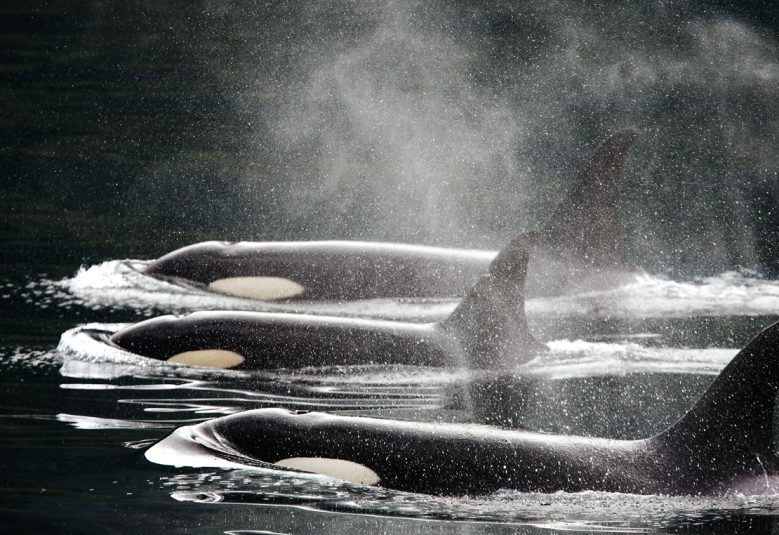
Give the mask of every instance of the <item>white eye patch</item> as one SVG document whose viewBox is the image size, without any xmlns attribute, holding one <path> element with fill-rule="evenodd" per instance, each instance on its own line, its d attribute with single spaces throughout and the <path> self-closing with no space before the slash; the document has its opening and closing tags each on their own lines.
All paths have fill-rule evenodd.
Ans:
<svg viewBox="0 0 779 535">
<path fill-rule="evenodd" d="M 237 366 L 244 362 L 244 357 L 239 354 L 232 351 L 219 349 L 202 350 L 190 351 L 179 353 L 168 359 L 169 362 L 196 366 L 225 369 Z"/>
<path fill-rule="evenodd" d="M 331 458 L 303 457 L 295 457 L 280 460 L 273 464 L 277 466 L 324 475 L 337 479 L 343 480 L 358 484 L 373 485 L 377 484 L 380 480 L 378 474 L 366 466 L 351 461 Z"/>
<path fill-rule="evenodd" d="M 234 277 L 218 279 L 209 284 L 209 289 L 217 292 L 239 297 L 243 297 L 260 300 L 274 300 L 290 298 L 301 294 L 305 288 L 301 285 L 289 279 L 281 277 L 268 277 L 262 276 L 248 277 Z"/>
</svg>

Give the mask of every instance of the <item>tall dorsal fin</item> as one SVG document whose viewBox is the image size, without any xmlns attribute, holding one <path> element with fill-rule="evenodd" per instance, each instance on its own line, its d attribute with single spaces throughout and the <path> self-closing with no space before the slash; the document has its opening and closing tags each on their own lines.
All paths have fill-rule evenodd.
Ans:
<svg viewBox="0 0 779 535">
<path fill-rule="evenodd" d="M 488 273 L 480 278 L 471 288 L 455 310 L 441 325 L 456 338 L 469 361 L 470 366 L 478 368 L 494 368 L 519 362 L 529 355 L 544 351 L 548 348 L 533 338 L 528 328 L 524 311 L 525 290 L 524 283 L 530 254 L 538 239 L 538 232 L 529 232 L 519 236 L 502 249 L 491 263 Z"/>
<path fill-rule="evenodd" d="M 538 246 L 532 257 L 526 285 L 531 295 L 538 296 L 560 295 L 587 291 L 609 289 L 631 282 L 640 270 L 627 260 L 623 241 L 618 202 L 619 174 L 629 149 L 637 137 L 637 132 L 626 128 L 607 138 L 595 151 L 542 231 Z"/>
<path fill-rule="evenodd" d="M 557 258 L 566 258 L 590 267 L 613 266 L 628 266 L 622 234 L 622 228 L 618 200 L 620 173 L 629 149 L 638 137 L 637 132 L 631 129 L 623 129 L 609 137 L 600 144 L 575 180 L 571 188 L 542 231 L 538 248 L 544 254 Z"/>
<path fill-rule="evenodd" d="M 741 472 L 750 464 L 764 470 L 775 460 L 773 444 L 773 428 L 774 410 L 779 384 L 779 323 L 775 323 L 753 338 L 729 363 L 688 413 L 666 431 L 649 440 L 661 447 L 669 448 L 678 453 L 684 451 L 690 455 L 689 464 L 710 464 L 710 470 L 719 472 L 726 471 L 728 466 L 742 468 Z"/>
</svg>

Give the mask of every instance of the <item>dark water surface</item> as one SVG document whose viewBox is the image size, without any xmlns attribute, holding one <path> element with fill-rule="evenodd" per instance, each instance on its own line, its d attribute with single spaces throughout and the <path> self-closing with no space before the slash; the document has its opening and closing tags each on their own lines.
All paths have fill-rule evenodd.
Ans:
<svg viewBox="0 0 779 535">
<path fill-rule="evenodd" d="M 398 493 L 276 472 L 170 468 L 146 462 L 142 452 L 177 426 L 249 408 L 276 406 L 433 421 L 469 422 L 628 438 L 652 434 L 683 414 L 737 347 L 779 317 L 777 175 L 777 22 L 771 3 L 678 2 L 506 3 L 498 2 L 213 2 L 6 2 L 0 9 L 0 91 L 4 104 L 0 128 L 0 521 L 8 533 L 546 533 L 550 532 L 775 533 L 777 496 L 732 496 L 723 499 L 521 494 L 444 499 Z M 374 239 L 492 249 L 545 219 L 598 139 L 623 125 L 639 128 L 642 138 L 625 166 L 622 205 L 629 251 L 656 278 L 633 294 L 528 304 L 536 331 L 553 345 L 553 361 L 540 363 L 544 375 L 477 376 L 454 370 L 389 368 L 313 369 L 303 373 L 221 374 L 112 362 L 72 337 L 60 336 L 80 324 L 131 322 L 162 312 L 189 310 L 208 301 L 141 284 L 121 271 L 119 289 L 104 261 L 149 258 L 202 239 Z M 87 296 L 77 269 L 103 265 Z"/>
<path fill-rule="evenodd" d="M 178 426 L 246 409 L 275 406 L 428 421 L 473 422 L 557 432 L 633 438 L 658 432 L 685 412 L 734 351 L 710 348 L 739 346 L 777 316 L 739 316 L 616 322 L 621 334 L 614 334 L 610 321 L 569 320 L 559 325 L 569 340 L 585 337 L 603 345 L 590 351 L 567 354 L 553 347 L 552 372 L 491 375 L 425 368 L 388 367 L 316 368 L 298 372 L 220 373 L 110 360 L 72 334 L 59 335 L 76 324 L 97 322 L 108 330 L 113 322 L 131 320 L 140 315 L 136 310 L 82 305 L 62 299 L 51 279 L 34 275 L 26 278 L 9 278 L 4 285 L 4 339 L 2 347 L 0 426 L 3 520 L 14 532 L 129 533 L 142 527 L 150 532 L 199 533 L 543 533 L 547 532 L 772 533 L 779 502 L 775 496 L 733 496 L 722 498 L 672 498 L 601 494 L 540 495 L 504 492 L 490 497 L 436 498 L 364 487 L 281 472 L 163 467 L 147 462 L 143 451 Z M 699 336 L 685 348 L 660 354 L 686 331 Z M 653 371 L 629 372 L 635 364 L 649 365 Z M 641 326 L 648 337 L 632 338 Z M 597 362 L 612 362 L 606 372 Z"/>
</svg>

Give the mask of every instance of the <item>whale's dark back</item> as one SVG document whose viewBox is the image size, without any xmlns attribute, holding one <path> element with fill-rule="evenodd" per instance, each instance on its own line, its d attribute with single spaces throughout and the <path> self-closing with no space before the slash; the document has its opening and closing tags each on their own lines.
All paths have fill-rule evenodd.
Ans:
<svg viewBox="0 0 779 535">
<path fill-rule="evenodd" d="M 150 275 L 179 282 L 207 285 L 217 279 L 252 276 L 279 277 L 291 280 L 305 288 L 298 298 L 327 300 L 362 299 L 380 297 L 428 297 L 457 296 L 455 289 L 467 289 L 487 269 L 494 253 L 409 245 L 360 242 L 250 242 L 242 243 L 206 242 L 179 249 L 151 263 L 145 270 Z"/>
<path fill-rule="evenodd" d="M 112 342 L 126 350 L 154 359 L 167 360 L 179 353 L 213 349 L 233 351 L 246 360 L 239 368 L 250 369 L 298 368 L 309 366 L 358 365 L 387 363 L 441 366 L 451 364 L 451 351 L 436 325 L 290 314 L 251 312 L 224 312 L 197 312 L 183 317 L 163 316 L 144 321 L 118 331 L 111 338 Z"/>
<path fill-rule="evenodd" d="M 205 453 L 224 455 L 245 464 L 273 463 L 292 458 L 339 459 L 362 464 L 377 474 L 381 485 L 401 490 L 438 494 L 488 493 L 505 487 L 526 492 L 577 492 L 586 490 L 646 494 L 687 495 L 723 495 L 744 489 L 773 491 L 770 478 L 779 472 L 779 464 L 772 440 L 774 407 L 779 381 L 779 322 L 753 339 L 728 365 L 688 413 L 667 430 L 645 440 L 614 440 L 499 429 L 493 427 L 427 423 L 270 409 L 249 411 L 205 422 L 188 431 L 186 436 L 208 436 L 217 449 Z"/>
</svg>

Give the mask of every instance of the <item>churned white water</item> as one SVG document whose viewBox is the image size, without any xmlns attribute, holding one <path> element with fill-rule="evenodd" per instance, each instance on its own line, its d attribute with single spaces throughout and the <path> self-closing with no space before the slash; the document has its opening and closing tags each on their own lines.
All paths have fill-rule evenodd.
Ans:
<svg viewBox="0 0 779 535">
<path fill-rule="evenodd" d="M 222 309 L 282 312 L 298 312 L 344 316 L 358 316 L 416 321 L 434 321 L 447 316 L 457 304 L 456 299 L 372 299 L 339 303 L 295 301 L 283 302 L 267 302 L 219 294 L 205 289 L 177 285 L 148 276 L 141 271 L 147 262 L 136 260 L 115 260 L 80 269 L 73 277 L 59 280 L 46 280 L 30 283 L 29 299 L 37 299 L 41 296 L 53 297 L 60 306 L 79 305 L 95 309 L 113 308 L 118 309 L 132 308 L 151 313 Z M 543 316 L 570 316 L 639 318 L 646 317 L 726 316 L 733 315 L 751 316 L 779 314 L 779 280 L 768 280 L 748 274 L 729 271 L 718 275 L 690 281 L 674 281 L 646 274 L 637 276 L 634 282 L 613 290 L 584 293 L 560 297 L 529 299 L 526 306 L 528 314 Z"/>
</svg>

